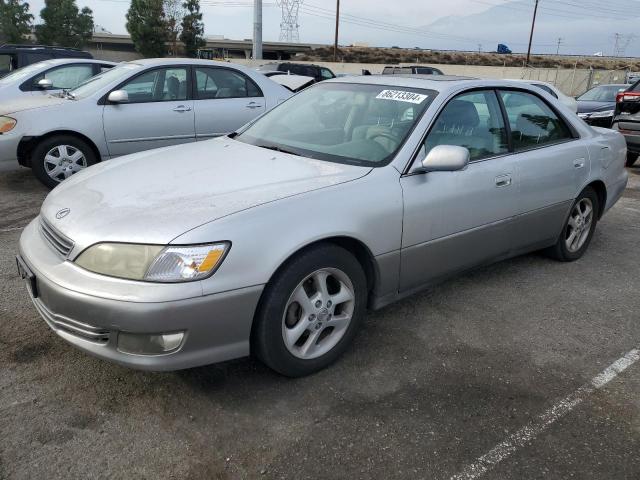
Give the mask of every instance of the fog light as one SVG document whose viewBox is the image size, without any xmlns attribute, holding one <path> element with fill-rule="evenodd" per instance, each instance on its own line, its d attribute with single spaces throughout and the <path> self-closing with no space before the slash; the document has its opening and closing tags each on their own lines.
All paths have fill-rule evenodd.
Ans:
<svg viewBox="0 0 640 480">
<path fill-rule="evenodd" d="M 120 332 L 118 336 L 118 350 L 124 353 L 140 355 L 159 355 L 169 353 L 176 350 L 181 346 L 184 336 L 184 332 L 177 332 L 161 334 L 137 334 Z"/>
</svg>

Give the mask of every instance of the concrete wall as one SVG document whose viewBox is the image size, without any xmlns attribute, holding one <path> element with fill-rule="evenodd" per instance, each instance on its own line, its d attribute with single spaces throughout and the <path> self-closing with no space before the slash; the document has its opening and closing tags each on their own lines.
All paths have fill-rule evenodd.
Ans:
<svg viewBox="0 0 640 480">
<path fill-rule="evenodd" d="M 479 78 L 510 79 L 526 79 L 546 81 L 555 85 L 566 94 L 572 96 L 581 94 L 593 86 L 608 83 L 624 83 L 626 72 L 604 70 L 541 68 L 536 69 L 519 67 L 498 67 L 492 66 L 423 64 L 427 66 L 436 67 L 446 74 Z M 331 62 L 295 62 L 299 63 L 313 63 L 328 67 L 336 74 L 360 74 L 364 68 L 374 74 L 381 73 L 385 65 L 378 64 L 337 63 Z M 234 62 L 253 67 L 261 65 L 270 61 L 234 60 Z"/>
</svg>

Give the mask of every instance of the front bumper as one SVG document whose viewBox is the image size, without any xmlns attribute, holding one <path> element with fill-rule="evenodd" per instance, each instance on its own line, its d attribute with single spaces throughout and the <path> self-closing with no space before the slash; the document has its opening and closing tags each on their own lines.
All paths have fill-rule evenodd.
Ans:
<svg viewBox="0 0 640 480">
<path fill-rule="evenodd" d="M 38 261 L 43 252 L 29 246 L 43 239 L 34 238 L 40 231 L 31 225 L 23 234 L 20 240 L 20 257 L 35 276 L 35 281 L 28 283 L 27 289 L 37 310 L 51 329 L 62 338 L 76 347 L 99 358 L 137 369 L 161 371 L 182 369 L 219 362 L 249 355 L 251 325 L 263 286 L 256 286 L 208 295 L 176 300 L 162 301 L 157 298 L 147 302 L 116 298 L 89 294 L 56 283 L 46 274 L 47 262 Z M 185 335 L 180 347 L 172 352 L 159 355 L 140 355 L 125 353 L 118 350 L 118 335 L 122 332 L 144 334 L 156 334 L 183 331 Z M 140 282 L 129 282 L 131 290 L 139 287 Z M 83 279 L 77 278 L 79 286 Z"/>
<path fill-rule="evenodd" d="M 0 162 L 16 161 L 18 157 L 18 148 L 21 138 L 21 136 L 13 132 L 8 132 L 10 133 L 0 134 Z"/>
</svg>

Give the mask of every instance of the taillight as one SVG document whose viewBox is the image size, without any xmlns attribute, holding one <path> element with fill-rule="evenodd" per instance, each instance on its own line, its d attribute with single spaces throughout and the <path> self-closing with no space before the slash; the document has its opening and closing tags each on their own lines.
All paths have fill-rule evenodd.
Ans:
<svg viewBox="0 0 640 480">
<path fill-rule="evenodd" d="M 640 101 L 640 92 L 621 92 L 617 94 L 616 99 L 616 103 L 627 102 L 636 102 Z"/>
</svg>

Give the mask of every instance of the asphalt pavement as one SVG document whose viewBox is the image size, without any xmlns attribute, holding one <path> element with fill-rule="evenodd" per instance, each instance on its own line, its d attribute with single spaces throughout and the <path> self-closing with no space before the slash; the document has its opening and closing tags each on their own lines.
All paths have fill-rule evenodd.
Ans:
<svg viewBox="0 0 640 480">
<path fill-rule="evenodd" d="M 14 256 L 22 227 L 36 215 L 47 192 L 26 168 L 0 167 L 0 479 L 166 478 L 195 479 L 519 479 L 640 479 L 640 468 L 640 326 L 640 256 L 637 251 L 640 235 L 640 168 L 630 169 L 630 184 L 623 198 L 600 222 L 588 253 L 578 262 L 562 264 L 533 253 L 468 273 L 369 315 L 354 345 L 337 364 L 315 375 L 297 380 L 282 378 L 251 358 L 173 373 L 144 373 L 113 365 L 81 353 L 56 336 L 38 316 L 16 271 Z"/>
</svg>

